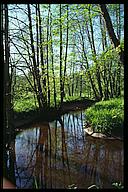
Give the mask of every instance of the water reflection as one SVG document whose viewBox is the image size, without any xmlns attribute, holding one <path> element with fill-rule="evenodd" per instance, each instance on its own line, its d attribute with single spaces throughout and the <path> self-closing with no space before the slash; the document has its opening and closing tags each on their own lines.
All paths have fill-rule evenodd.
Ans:
<svg viewBox="0 0 128 192">
<path fill-rule="evenodd" d="M 57 120 L 49 123 L 47 122 L 32 125 L 28 130 L 22 132 L 16 136 L 15 145 L 15 154 L 16 158 L 15 169 L 15 175 L 17 188 L 36 188 L 38 185 L 38 188 L 67 188 L 68 185 L 75 184 L 79 188 L 86 188 L 92 184 L 95 184 L 104 188 L 110 188 L 112 187 L 111 183 L 114 182 L 123 181 L 123 145 L 121 141 L 115 140 L 114 141 L 108 140 L 95 139 L 85 134 L 83 127 L 85 117 L 82 112 L 71 114 L 66 114 Z"/>
<path fill-rule="evenodd" d="M 15 141 L 13 141 L 11 142 L 7 144 L 6 143 L 6 148 L 7 149 L 3 150 L 3 159 L 4 157 L 3 166 L 3 176 L 7 178 L 10 178 L 10 181 L 14 184 L 16 183 L 15 176 L 15 162 L 16 164 L 15 157 Z"/>
</svg>

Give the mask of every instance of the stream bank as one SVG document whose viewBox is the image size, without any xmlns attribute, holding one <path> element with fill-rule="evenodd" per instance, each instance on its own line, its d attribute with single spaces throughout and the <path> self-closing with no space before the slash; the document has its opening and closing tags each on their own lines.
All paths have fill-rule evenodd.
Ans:
<svg viewBox="0 0 128 192">
<path fill-rule="evenodd" d="M 123 138 L 122 137 L 111 135 L 113 136 L 108 136 L 102 133 L 98 132 L 93 132 L 92 128 L 90 126 L 89 128 L 85 128 L 84 130 L 86 133 L 94 138 L 104 139 L 111 140 L 116 140 L 114 139 L 121 140 L 122 142 Z"/>
<path fill-rule="evenodd" d="M 41 111 L 41 113 L 38 109 L 34 111 L 24 112 L 19 112 L 21 113 L 14 112 L 14 127 L 17 128 L 17 127 L 19 128 L 23 126 L 25 127 L 26 126 L 34 121 L 36 122 L 43 121 L 49 121 L 49 122 L 54 120 L 58 118 L 62 115 L 71 111 L 76 111 L 80 110 L 85 109 L 96 103 L 96 101 L 87 99 L 81 99 L 83 100 L 73 101 L 63 102 L 63 103 L 58 109 L 52 108 L 51 108 L 46 111 Z"/>
<path fill-rule="evenodd" d="M 19 113 L 15 113 L 14 128 L 15 126 L 16 132 L 18 129 L 19 131 L 21 127 L 27 128 L 29 124 L 33 123 L 31 122 L 37 122 L 35 123 L 46 121 L 50 122 L 55 120 L 56 119 L 60 119 L 61 116 L 67 113 L 72 112 L 76 112 L 82 110 L 84 110 L 96 103 L 96 101 L 92 100 L 84 99 L 80 101 L 74 101 L 64 102 L 61 106 L 61 107 L 57 109 L 53 108 L 48 109 L 50 110 L 39 112 L 38 110 L 34 111 L 25 112 Z M 89 127 L 85 125 L 84 131 L 89 135 L 95 138 L 107 139 L 112 140 L 114 139 L 123 140 L 123 132 L 117 131 L 112 134 L 111 136 L 98 132 L 93 132 L 93 130 L 90 125 Z M 119 132 L 119 134 L 117 133 Z"/>
</svg>

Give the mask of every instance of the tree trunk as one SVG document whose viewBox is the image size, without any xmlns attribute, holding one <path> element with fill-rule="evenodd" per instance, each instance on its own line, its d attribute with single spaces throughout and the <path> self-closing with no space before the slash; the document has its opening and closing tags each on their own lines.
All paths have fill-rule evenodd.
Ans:
<svg viewBox="0 0 128 192">
<path fill-rule="evenodd" d="M 63 103 L 63 80 L 62 77 L 63 79 L 62 74 L 62 20 L 61 19 L 62 15 L 62 11 L 61 4 L 60 5 L 60 90 L 61 104 Z"/>
<path fill-rule="evenodd" d="M 49 4 L 48 12 L 47 25 L 47 82 L 48 96 L 48 100 L 47 98 L 48 102 L 47 100 L 48 104 L 48 107 L 50 107 L 50 88 L 49 75 L 49 22 L 50 10 L 50 6 Z"/>
<path fill-rule="evenodd" d="M 28 3 L 28 14 L 29 24 L 30 38 L 31 42 L 32 56 L 34 70 L 34 74 L 38 90 L 37 97 L 37 98 L 39 102 L 39 109 L 41 110 L 45 110 L 47 105 L 46 102 L 46 96 L 45 98 L 43 91 L 42 93 L 42 89 L 40 81 L 39 69 L 37 64 L 36 61 L 35 53 L 34 42 L 33 34 L 32 29 L 31 13 L 30 9 L 30 5 Z"/>
<path fill-rule="evenodd" d="M 65 82 L 66 71 L 67 59 L 68 45 L 68 32 L 69 34 L 68 30 L 69 26 L 68 25 L 68 4 L 67 7 L 67 31 L 66 44 L 65 56 L 65 60 L 64 63 L 65 61 L 64 67 L 64 71 L 63 84 L 62 90 L 63 98 L 65 95 L 65 90 L 64 92 Z"/>
<path fill-rule="evenodd" d="M 94 95 L 95 99 L 98 100 L 99 100 L 99 96 L 98 96 L 96 87 L 93 81 L 89 70 L 89 66 L 88 59 L 86 54 L 85 47 L 84 39 L 81 29 L 79 21 L 78 22 L 80 31 L 82 42 L 82 49 L 84 58 L 86 63 L 86 67 L 85 68 L 87 71 L 88 76 L 90 80 L 91 85 Z M 86 29 L 87 35 L 89 31 L 87 27 Z M 93 43 L 90 43 L 91 47 L 91 49 L 93 49 L 92 44 Z M 88 34 L 89 42 L 91 39 L 89 35 Z"/>
<path fill-rule="evenodd" d="M 43 97 L 44 101 L 43 100 L 44 106 L 45 109 L 47 106 L 47 96 L 46 81 L 46 76 L 45 72 L 44 59 L 43 50 L 43 46 L 42 31 L 42 26 L 41 28 L 42 24 L 41 19 L 40 9 L 40 5 L 38 3 L 38 7 L 39 21 L 39 27 L 40 41 L 40 53 L 41 61 L 42 75 L 43 88 L 42 93 L 43 93 Z"/>
<path fill-rule="evenodd" d="M 52 14 L 50 8 L 50 3 L 49 5 L 50 19 L 50 41 L 51 39 L 50 47 L 51 51 L 50 49 L 51 53 L 51 61 L 52 69 L 53 79 L 54 93 L 54 98 L 55 108 L 57 108 L 56 95 L 57 97 L 56 92 L 56 88 L 55 75 L 54 70 L 54 66 L 53 62 L 54 64 L 53 51 L 53 47 L 52 34 Z"/>
<path fill-rule="evenodd" d="M 80 98 L 82 95 L 82 90 L 83 88 L 82 86 L 83 82 L 82 84 L 83 80 L 83 75 L 81 73 L 80 78 Z M 81 65 L 81 72 L 82 70 L 82 63 Z"/>
<path fill-rule="evenodd" d="M 115 34 L 111 19 L 106 6 L 105 4 L 100 4 L 100 6 L 102 13 L 103 16 L 105 21 L 108 33 L 111 40 L 114 45 L 115 48 L 119 46 L 120 44 L 120 42 L 117 38 Z M 119 52 L 121 62 L 124 63 L 124 52 L 121 48 L 120 54 Z"/>
<path fill-rule="evenodd" d="M 8 5 L 6 4 L 1 4 L 1 27 L 1 44 L 2 62 L 4 71 L 3 86 L 4 84 L 3 91 L 3 113 L 4 117 L 3 132 L 3 175 L 6 177 L 8 177 L 8 175 L 15 184 L 14 171 L 14 163 L 12 161 L 12 157 L 10 151 L 9 153 L 9 157 L 7 154 L 7 146 L 9 147 L 12 141 L 14 141 L 15 137 L 15 131 L 13 123 L 12 102 L 11 104 L 11 80 L 9 70 L 10 49 L 9 42 L 8 27 L 9 23 L 8 16 Z M 8 161 L 10 161 L 9 165 L 8 166 Z"/>
<path fill-rule="evenodd" d="M 103 79 L 104 85 L 103 84 L 104 88 L 103 86 L 104 90 L 103 92 L 104 96 L 104 100 L 107 100 L 109 98 L 108 93 L 109 92 L 108 89 L 107 73 L 107 65 L 106 67 L 107 63 L 106 64 L 104 60 L 103 71 L 101 74 L 101 75 Z M 102 42 L 103 52 L 106 50 L 107 46 L 106 31 L 104 23 L 104 21 L 101 16 L 100 14 L 100 26 L 102 38 Z"/>
<path fill-rule="evenodd" d="M 120 15 L 120 4 L 115 4 L 116 8 L 116 16 L 117 30 L 117 36 L 120 42 L 120 38 L 121 32 L 120 34 L 121 30 L 121 26 Z"/>
<path fill-rule="evenodd" d="M 121 94 L 121 74 L 120 76 L 121 72 L 121 66 L 122 65 L 118 64 L 117 72 L 116 85 L 116 95 L 118 98 Z"/>
<path fill-rule="evenodd" d="M 3 71 L 2 75 L 3 79 L 3 85 L 1 84 L 2 85 L 1 90 L 3 89 L 3 103 L 1 100 L 1 106 L 2 104 L 4 105 L 0 108 L 3 109 L 3 138 L 4 136 L 3 141 L 3 147 L 5 150 L 6 142 L 6 98 L 5 100 L 6 96 L 6 88 L 5 90 L 6 86 L 6 82 L 5 79 L 6 75 L 5 70 L 4 53 L 4 39 L 3 41 L 4 37 L 4 30 L 3 32 L 4 25 L 3 27 L 4 23 L 4 13 L 3 8 L 4 8 L 3 4 L 0 4 L 1 18 L 1 23 L 0 27 L 1 31 L 1 60 L 3 67 Z"/>
<path fill-rule="evenodd" d="M 71 74 L 72 76 L 72 96 L 74 96 L 74 86 L 75 78 L 75 74 L 74 73 L 75 69 L 74 60 L 72 63 L 72 67 L 73 73 Z"/>
<path fill-rule="evenodd" d="M 98 86 L 100 95 L 100 99 L 104 98 L 103 97 L 102 88 L 101 80 L 100 69 L 99 65 L 97 61 L 96 51 L 94 37 L 94 32 L 92 23 L 92 19 L 90 15 L 91 14 L 90 11 L 90 7 L 89 10 L 89 18 L 91 33 L 91 38 L 88 39 L 91 39 L 90 44 L 92 43 L 92 55 L 94 55 L 94 61 L 96 64 L 96 74 Z M 89 33 L 88 34 L 89 36 Z"/>
<path fill-rule="evenodd" d="M 14 140 L 14 127 L 12 123 L 13 118 L 12 115 L 12 111 L 11 94 L 11 81 L 9 71 L 9 66 L 10 50 L 9 44 L 8 31 L 8 7 L 6 3 L 5 6 L 5 62 L 4 67 L 5 89 L 5 105 L 6 115 L 5 113 L 6 123 L 7 134 L 6 136 L 8 144 L 13 138 Z"/>
<path fill-rule="evenodd" d="M 99 96 L 98 96 L 96 87 L 93 81 L 89 70 L 89 66 L 88 59 L 84 48 L 84 55 L 86 62 L 86 68 L 87 72 L 91 85 L 94 95 L 95 99 L 98 100 L 99 100 Z"/>
<path fill-rule="evenodd" d="M 106 27 L 104 23 L 104 21 L 101 16 L 100 14 L 100 26 L 102 38 L 102 44 L 103 50 L 104 52 L 106 47 L 107 49 L 107 42 L 106 31 Z"/>
</svg>

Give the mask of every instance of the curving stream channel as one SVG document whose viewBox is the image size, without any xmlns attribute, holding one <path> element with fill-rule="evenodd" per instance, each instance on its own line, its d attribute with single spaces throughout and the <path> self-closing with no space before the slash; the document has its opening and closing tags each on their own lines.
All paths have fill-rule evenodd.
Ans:
<svg viewBox="0 0 128 192">
<path fill-rule="evenodd" d="M 86 117 L 82 111 L 79 112 L 69 113 L 64 115 L 59 119 L 52 122 L 46 122 L 31 124 L 28 128 L 23 131 L 19 132 L 16 136 L 14 147 L 13 155 L 14 171 L 14 176 L 17 188 L 51 188 L 55 189 L 60 188 L 68 188 L 69 186 L 74 184 L 78 188 L 87 188 L 94 183 L 102 188 L 112 188 L 112 182 L 123 182 L 123 166 L 124 162 L 123 157 L 123 142 L 118 140 L 106 140 L 92 137 L 86 134 L 84 130 L 84 122 Z"/>
</svg>

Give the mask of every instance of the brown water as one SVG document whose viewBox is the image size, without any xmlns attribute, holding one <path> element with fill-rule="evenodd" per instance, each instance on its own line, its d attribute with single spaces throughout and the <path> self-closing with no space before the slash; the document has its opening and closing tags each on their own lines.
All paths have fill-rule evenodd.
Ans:
<svg viewBox="0 0 128 192">
<path fill-rule="evenodd" d="M 83 128 L 85 117 L 81 111 L 77 113 L 72 113 L 66 114 L 60 119 L 50 123 L 46 122 L 30 125 L 26 130 L 17 134 L 15 141 L 15 150 L 13 155 L 15 172 L 14 174 L 17 188 L 51 188 L 55 189 L 60 188 L 68 188 L 68 186 L 73 184 L 78 188 L 87 188 L 94 183 L 102 188 L 112 188 L 112 182 L 123 182 L 123 142 L 118 140 L 110 140 L 96 139 L 89 136 L 85 133 Z"/>
</svg>

